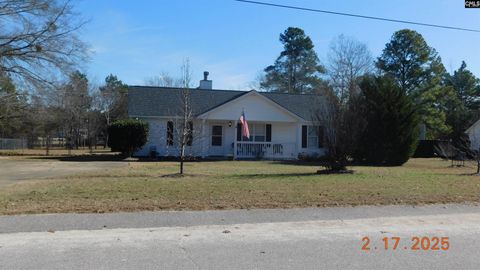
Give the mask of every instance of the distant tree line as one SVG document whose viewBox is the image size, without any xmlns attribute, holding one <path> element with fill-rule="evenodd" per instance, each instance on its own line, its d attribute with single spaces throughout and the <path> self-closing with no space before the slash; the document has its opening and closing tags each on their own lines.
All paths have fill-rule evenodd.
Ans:
<svg viewBox="0 0 480 270">
<path fill-rule="evenodd" d="M 72 0 L 40 0 L 32 1 L 10 0 L 0 0 L 0 18 L 4 23 L 0 40 L 0 138 L 27 138 L 30 145 L 35 145 L 40 139 L 48 148 L 55 138 L 60 138 L 64 147 L 77 148 L 81 146 L 95 146 L 100 143 L 106 145 L 108 141 L 107 127 L 112 121 L 127 118 L 127 86 L 113 74 L 107 77 L 104 84 L 98 87 L 90 82 L 85 74 L 78 71 L 89 57 L 87 46 L 77 35 L 78 31 L 85 23 L 75 11 Z"/>
<path fill-rule="evenodd" d="M 0 85 L 0 93 L 13 93 L 12 97 L 0 107 L 3 118 L 0 121 L 1 132 L 0 137 L 11 138 L 27 138 L 30 145 L 35 145 L 40 138 L 48 148 L 52 143 L 54 138 L 61 138 L 63 146 L 71 149 L 83 146 L 95 147 L 100 144 L 106 146 L 108 142 L 108 126 L 115 120 L 127 118 L 127 86 L 114 75 L 109 75 L 102 86 L 96 87 L 89 82 L 86 75 L 78 71 L 71 73 L 67 80 L 42 92 L 42 94 L 32 93 L 17 93 L 15 88 L 7 80 Z"/>
</svg>

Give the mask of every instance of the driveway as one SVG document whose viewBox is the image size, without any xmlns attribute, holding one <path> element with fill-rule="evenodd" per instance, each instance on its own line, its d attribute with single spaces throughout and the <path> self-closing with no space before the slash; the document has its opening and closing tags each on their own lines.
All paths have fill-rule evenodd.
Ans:
<svg viewBox="0 0 480 270">
<path fill-rule="evenodd" d="M 128 162 L 112 161 L 88 161 L 88 162 L 48 160 L 18 158 L 0 157 L 0 186 L 3 186 L 23 181 L 44 179 L 61 177 L 66 176 L 83 173 L 87 173 L 125 167 L 128 166 Z"/>
</svg>

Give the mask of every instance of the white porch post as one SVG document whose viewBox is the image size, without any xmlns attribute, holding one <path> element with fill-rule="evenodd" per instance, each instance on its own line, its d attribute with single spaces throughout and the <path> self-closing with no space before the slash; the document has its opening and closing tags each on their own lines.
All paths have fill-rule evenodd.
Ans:
<svg viewBox="0 0 480 270">
<path fill-rule="evenodd" d="M 206 154 L 205 155 L 206 149 L 206 141 L 208 141 L 205 134 L 206 132 L 207 127 L 206 126 L 206 119 L 202 119 L 202 131 L 201 129 L 202 137 L 202 141 L 201 139 L 202 146 L 201 148 L 202 158 L 205 158 Z"/>
<path fill-rule="evenodd" d="M 233 159 L 236 160 L 237 158 L 237 136 L 238 120 L 235 120 L 234 124 L 235 129 L 234 136 L 234 152 Z"/>
</svg>

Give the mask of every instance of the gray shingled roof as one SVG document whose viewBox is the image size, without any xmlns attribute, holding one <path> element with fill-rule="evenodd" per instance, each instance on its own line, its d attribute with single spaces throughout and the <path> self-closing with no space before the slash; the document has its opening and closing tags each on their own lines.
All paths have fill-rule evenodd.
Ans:
<svg viewBox="0 0 480 270">
<path fill-rule="evenodd" d="M 128 92 L 128 112 L 130 116 L 170 116 L 178 114 L 178 105 L 181 101 L 179 88 L 137 86 L 130 86 Z M 219 90 L 191 89 L 190 95 L 192 102 L 192 108 L 194 115 L 199 115 L 249 92 L 247 91 Z M 319 101 L 317 95 L 304 95 L 264 92 L 257 92 L 270 99 L 286 109 L 308 121 L 312 119 L 311 110 L 315 102 Z"/>
</svg>

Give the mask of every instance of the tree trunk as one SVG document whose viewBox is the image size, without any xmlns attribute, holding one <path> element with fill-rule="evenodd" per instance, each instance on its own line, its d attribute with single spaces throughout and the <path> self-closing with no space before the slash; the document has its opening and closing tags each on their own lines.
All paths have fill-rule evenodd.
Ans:
<svg viewBox="0 0 480 270">
<path fill-rule="evenodd" d="M 110 118 L 108 114 L 106 117 L 107 124 L 106 137 L 105 135 L 104 149 L 108 147 L 109 137 L 108 127 L 110 126 Z"/>
<path fill-rule="evenodd" d="M 49 151 L 50 145 L 49 140 L 50 142 L 50 137 L 48 134 L 46 137 L 46 156 L 49 156 Z"/>
<path fill-rule="evenodd" d="M 180 159 L 180 174 L 183 175 L 184 161 L 182 156 Z"/>
<path fill-rule="evenodd" d="M 185 148 L 185 143 L 182 143 L 181 147 L 180 160 L 180 174 L 183 175 L 184 164 Z"/>
<path fill-rule="evenodd" d="M 108 132 L 107 132 L 104 144 L 104 149 L 107 148 L 108 144 L 109 138 Z"/>
<path fill-rule="evenodd" d="M 67 137 L 67 144 L 66 144 L 68 151 L 68 155 L 71 156 L 72 142 L 72 133 L 70 133 Z"/>
</svg>

